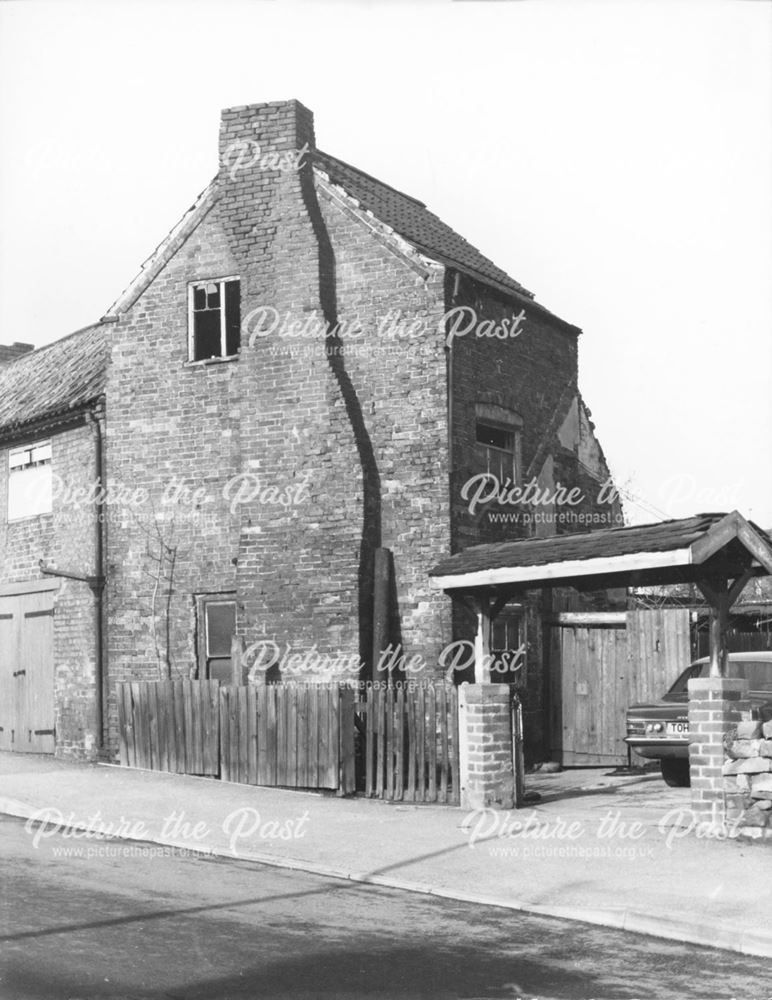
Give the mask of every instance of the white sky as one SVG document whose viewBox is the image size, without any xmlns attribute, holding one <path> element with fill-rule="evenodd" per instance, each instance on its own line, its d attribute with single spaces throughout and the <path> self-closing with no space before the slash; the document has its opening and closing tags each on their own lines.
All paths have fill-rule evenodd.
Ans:
<svg viewBox="0 0 772 1000">
<path fill-rule="evenodd" d="M 627 510 L 637 522 L 734 508 L 772 529 L 772 4 L 761 0 L 606 0 L 498 2 L 333 2 L 64 3 L 0 3 L 0 275 L 0 342 L 27 341 L 39 346 L 98 319 L 215 172 L 220 108 L 295 96 L 315 112 L 318 146 L 421 199 L 559 315 L 581 327 L 580 382 L 613 473 L 647 503 Z"/>
</svg>

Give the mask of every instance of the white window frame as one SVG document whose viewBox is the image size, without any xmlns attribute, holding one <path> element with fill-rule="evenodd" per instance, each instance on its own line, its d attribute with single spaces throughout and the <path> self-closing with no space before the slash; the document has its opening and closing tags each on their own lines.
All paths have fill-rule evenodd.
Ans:
<svg viewBox="0 0 772 1000">
<path fill-rule="evenodd" d="M 52 459 L 53 453 L 51 439 L 43 439 L 20 446 L 10 448 L 8 454 L 8 481 L 6 522 L 11 523 L 46 514 L 51 513 L 53 508 L 52 487 Z M 29 476 L 25 476 L 26 472 L 48 466 L 51 471 L 51 475 L 47 484 L 46 491 L 43 495 L 43 503 L 35 509 L 22 514 L 12 516 L 12 492 L 14 488 L 14 483 L 19 481 L 17 477 L 24 477 L 29 481 Z M 44 454 L 40 455 L 41 450 Z"/>
<path fill-rule="evenodd" d="M 212 284 L 220 285 L 220 347 L 221 353 L 214 360 L 230 359 L 238 356 L 238 354 L 226 354 L 227 344 L 226 314 L 224 286 L 226 282 L 239 281 L 239 293 L 241 288 L 241 278 L 237 275 L 203 279 L 188 283 L 188 362 L 193 364 L 202 363 L 213 360 L 212 358 L 195 359 L 195 323 L 194 290 Z"/>
</svg>

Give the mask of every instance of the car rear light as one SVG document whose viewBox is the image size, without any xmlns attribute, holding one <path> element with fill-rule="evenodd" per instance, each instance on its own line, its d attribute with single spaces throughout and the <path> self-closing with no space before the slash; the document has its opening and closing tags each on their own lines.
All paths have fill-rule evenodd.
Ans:
<svg viewBox="0 0 772 1000">
<path fill-rule="evenodd" d="M 652 723 L 646 725 L 645 732 L 655 733 L 659 733 L 663 731 L 663 725 L 658 722 Z"/>
<path fill-rule="evenodd" d="M 627 731 L 628 735 L 645 735 L 645 725 L 643 721 L 637 720 L 627 720 Z"/>
</svg>

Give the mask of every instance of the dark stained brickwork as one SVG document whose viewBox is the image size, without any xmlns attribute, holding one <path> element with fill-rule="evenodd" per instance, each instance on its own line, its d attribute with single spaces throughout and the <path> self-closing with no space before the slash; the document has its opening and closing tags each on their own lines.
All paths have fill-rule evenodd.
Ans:
<svg viewBox="0 0 772 1000">
<path fill-rule="evenodd" d="M 448 331 L 460 331 L 451 341 L 452 474 L 451 481 L 451 551 L 455 553 L 477 544 L 622 525 L 620 503 L 597 502 L 609 472 L 600 450 L 592 447 L 592 432 L 578 397 L 578 330 L 524 300 L 507 300 L 468 279 L 447 283 Z M 469 510 L 477 489 L 464 486 L 486 470 L 476 438 L 477 414 L 489 407 L 513 414 L 519 426 L 519 474 L 514 484 L 524 488 L 533 478 L 541 488 L 575 490 L 578 503 L 530 505 L 483 500 L 489 494 L 487 488 L 475 510 Z M 526 752 L 530 760 L 547 759 L 550 753 L 546 744 L 545 608 L 539 592 L 530 592 L 521 598 L 521 638 L 527 647 L 518 679 L 523 689 Z M 453 637 L 473 640 L 476 625 L 474 616 L 458 602 L 453 611 Z M 596 515 L 609 520 L 599 524 L 577 520 L 579 515 Z M 473 680 L 471 668 L 458 678 Z M 470 316 L 474 315 L 474 326 L 465 334 Z M 465 314 L 450 312 L 465 306 Z"/>
</svg>

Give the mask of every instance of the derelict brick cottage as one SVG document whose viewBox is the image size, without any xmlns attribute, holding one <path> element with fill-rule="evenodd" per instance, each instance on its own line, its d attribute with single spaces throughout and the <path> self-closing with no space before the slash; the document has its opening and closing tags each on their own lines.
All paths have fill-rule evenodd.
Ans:
<svg viewBox="0 0 772 1000">
<path fill-rule="evenodd" d="M 555 316 L 418 201 L 317 149 L 311 113 L 295 100 L 227 109 L 221 119 L 219 173 L 98 324 L 0 365 L 0 637 L 0 747 L 88 755 L 116 747 L 115 683 L 166 676 L 231 677 L 231 653 L 241 647 L 266 668 L 266 649 L 283 658 L 270 669 L 281 676 L 380 676 L 378 667 L 421 664 L 432 677 L 446 673 L 442 651 L 452 639 L 472 638 L 475 623 L 430 586 L 428 571 L 442 555 L 479 542 L 582 528 L 554 504 L 515 507 L 481 494 L 483 483 L 577 487 L 583 500 L 570 511 L 592 518 L 585 526 L 620 523 L 620 505 L 596 500 L 609 473 L 577 386 L 577 329 Z M 526 679 L 529 735 L 537 746 L 542 733 L 540 608 L 537 601 L 499 616 L 493 642 L 501 650 L 527 648 L 519 676 Z"/>
</svg>

